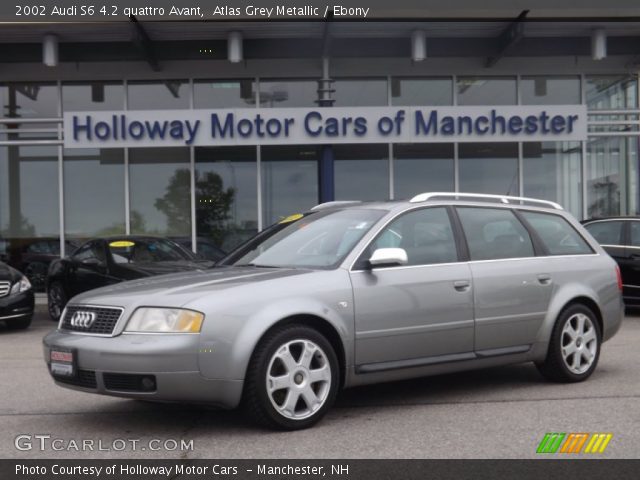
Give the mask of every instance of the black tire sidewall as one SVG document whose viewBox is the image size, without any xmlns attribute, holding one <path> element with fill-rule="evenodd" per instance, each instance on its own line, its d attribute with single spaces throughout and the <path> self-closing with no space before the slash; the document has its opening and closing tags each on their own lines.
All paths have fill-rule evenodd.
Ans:
<svg viewBox="0 0 640 480">
<path fill-rule="evenodd" d="M 295 430 L 310 427 L 319 421 L 331 407 L 335 400 L 340 383 L 340 372 L 338 360 L 334 349 L 330 343 L 321 333 L 310 327 L 293 325 L 276 331 L 263 340 L 255 353 L 256 357 L 252 363 L 255 367 L 252 373 L 258 402 L 263 414 L 268 418 L 270 426 L 285 430 Z M 311 416 L 302 420 L 295 420 L 282 416 L 271 403 L 266 387 L 266 378 L 271 358 L 282 345 L 290 341 L 299 339 L 311 341 L 320 347 L 327 357 L 331 370 L 331 383 L 328 395 L 322 407 Z"/>
<path fill-rule="evenodd" d="M 51 320 L 56 322 L 59 321 L 67 301 L 66 295 L 62 286 L 59 282 L 54 282 L 49 285 L 47 292 L 48 312 Z M 56 318 L 52 315 L 50 307 L 51 299 L 50 292 L 54 289 L 59 290 L 61 299 L 63 304 L 60 307 L 60 315 Z"/>
<path fill-rule="evenodd" d="M 554 327 L 550 349 L 554 349 L 548 353 L 555 356 L 555 361 L 561 370 L 561 374 L 567 381 L 578 382 L 587 379 L 597 367 L 601 350 L 602 340 L 601 330 L 597 319 L 592 310 L 585 306 L 581 305 L 572 305 L 564 310 L 560 315 Z M 577 374 L 569 370 L 562 355 L 561 338 L 564 327 L 569 318 L 579 313 L 586 315 L 590 320 L 596 332 L 597 344 L 597 348 L 595 358 L 588 370 L 581 374 Z"/>
</svg>

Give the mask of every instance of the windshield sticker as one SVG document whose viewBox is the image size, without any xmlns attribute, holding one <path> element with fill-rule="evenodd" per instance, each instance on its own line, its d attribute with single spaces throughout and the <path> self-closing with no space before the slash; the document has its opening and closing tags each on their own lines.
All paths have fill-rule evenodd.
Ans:
<svg viewBox="0 0 640 480">
<path fill-rule="evenodd" d="M 125 241 L 114 241 L 110 243 L 109 242 L 109 247 L 120 248 L 132 247 L 135 246 L 135 242 L 127 240 Z"/>
<path fill-rule="evenodd" d="M 293 214 L 285 218 L 279 222 L 280 224 L 289 223 L 298 220 L 304 216 L 304 215 L 299 213 L 297 214 Z"/>
</svg>

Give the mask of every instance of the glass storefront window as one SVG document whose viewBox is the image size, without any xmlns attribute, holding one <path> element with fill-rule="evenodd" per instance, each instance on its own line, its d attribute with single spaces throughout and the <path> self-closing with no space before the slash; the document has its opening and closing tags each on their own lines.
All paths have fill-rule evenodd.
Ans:
<svg viewBox="0 0 640 480">
<path fill-rule="evenodd" d="M 63 111 L 90 111 L 119 110 L 124 109 L 124 85 L 121 83 L 101 82 L 98 81 L 94 82 L 72 83 L 66 83 L 62 85 L 62 91 Z"/>
<path fill-rule="evenodd" d="M 586 102 L 589 109 L 621 109 L 636 108 L 638 105 L 638 91 L 637 76 L 625 75 L 598 75 L 585 77 L 585 90 Z"/>
<path fill-rule="evenodd" d="M 64 149 L 64 201 L 65 239 L 85 239 L 97 236 L 125 234 L 124 149 Z"/>
<path fill-rule="evenodd" d="M 459 148 L 459 186 L 460 192 L 510 195 L 519 195 L 518 165 L 518 147 L 516 143 L 460 143 Z"/>
<path fill-rule="evenodd" d="M 457 101 L 458 105 L 514 105 L 517 103 L 516 92 L 516 77 L 457 77 Z"/>
<path fill-rule="evenodd" d="M 387 80 L 383 78 L 378 79 L 374 78 L 363 78 L 359 79 L 336 79 L 333 85 L 334 90 L 333 97 L 335 101 L 333 105 L 337 107 L 346 106 L 384 106 L 388 105 L 388 101 Z"/>
<path fill-rule="evenodd" d="M 54 84 L 30 82 L 0 84 L 0 117 L 31 118 L 59 118 L 58 86 Z M 39 123 L 37 124 L 22 124 L 8 125 L 0 124 L 0 140 L 15 140 L 58 139 L 57 129 L 58 125 L 54 123 L 49 124 Z M 46 129 L 50 131 L 31 131 Z M 7 132 L 8 127 L 13 131 Z"/>
<path fill-rule="evenodd" d="M 257 174 L 256 147 L 227 147 L 213 148 L 203 147 L 195 149 L 196 229 L 199 241 L 198 248 L 199 253 L 203 254 L 200 243 L 210 242 L 216 247 L 228 252 L 257 232 Z"/>
<path fill-rule="evenodd" d="M 318 96 L 317 92 L 318 86 L 317 81 L 313 80 L 279 80 L 263 80 L 261 79 L 259 83 L 260 107 L 275 107 L 279 108 L 292 107 L 312 107 L 317 106 L 316 100 Z"/>
<path fill-rule="evenodd" d="M 132 81 L 128 83 L 128 110 L 182 109 L 189 108 L 189 85 L 187 81 L 183 80 L 167 80 L 163 81 Z"/>
<path fill-rule="evenodd" d="M 391 103 L 395 106 L 418 106 L 427 105 L 431 106 L 452 105 L 453 95 L 453 83 L 452 78 L 401 78 L 395 77 L 391 79 Z"/>
<path fill-rule="evenodd" d="M 132 234 L 149 234 L 191 239 L 191 208 L 189 154 L 189 148 L 133 148 L 129 150 L 130 200 L 130 230 Z"/>
<path fill-rule="evenodd" d="M 261 167 L 263 206 L 263 223 L 265 227 L 282 219 L 292 214 L 304 212 L 318 203 L 318 163 L 321 153 L 321 147 L 315 146 L 264 146 L 261 150 Z"/>
<path fill-rule="evenodd" d="M 0 261 L 6 262 L 26 274 L 37 291 L 43 291 L 48 266 L 51 260 L 58 257 L 60 252 L 58 194 L 58 148 L 54 146 L 9 146 L 0 148 Z M 43 249 L 50 253 L 40 254 Z"/>
<path fill-rule="evenodd" d="M 621 215 L 634 215 L 638 213 L 638 142 L 637 138 L 612 137 L 597 137 L 589 140 L 587 144 L 587 162 L 586 166 L 587 178 L 587 218 Z"/>
<path fill-rule="evenodd" d="M 333 147 L 334 152 L 335 196 L 335 200 L 358 200 L 367 201 L 378 200 L 383 201 L 389 199 L 389 161 L 387 144 L 359 144 L 357 145 L 337 145 Z"/>
<path fill-rule="evenodd" d="M 19 83 L 10 83 L 0 85 L 0 100 L 2 108 L 2 117 L 41 118 L 54 118 L 59 116 L 58 107 L 58 89 L 56 85 L 52 84 L 32 82 L 23 82 Z"/>
<path fill-rule="evenodd" d="M 521 101 L 523 105 L 540 105 L 563 104 L 581 104 L 580 79 L 578 76 L 523 76 L 520 81 L 521 95 Z"/>
<path fill-rule="evenodd" d="M 430 191 L 454 191 L 454 144 L 439 143 L 431 144 L 397 144 L 393 146 L 394 162 L 394 198 L 399 199 L 408 199 L 417 194 Z"/>
<path fill-rule="evenodd" d="M 578 218 L 582 218 L 581 143 L 577 142 L 525 142 L 523 146 L 523 192 L 526 197 L 538 198 L 553 201 L 560 204 Z"/>
<path fill-rule="evenodd" d="M 255 106 L 255 86 L 252 79 L 242 80 L 217 81 L 209 80 L 198 80 L 194 82 L 194 108 L 245 108 Z"/>
</svg>

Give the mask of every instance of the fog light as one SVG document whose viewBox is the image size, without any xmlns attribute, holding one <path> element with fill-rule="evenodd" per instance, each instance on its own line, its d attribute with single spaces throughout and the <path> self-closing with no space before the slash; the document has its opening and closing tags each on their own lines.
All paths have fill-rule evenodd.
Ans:
<svg viewBox="0 0 640 480">
<path fill-rule="evenodd" d="M 154 377 L 148 376 L 146 376 L 142 378 L 141 383 L 142 389 L 146 391 L 152 391 L 156 389 L 156 383 Z"/>
</svg>

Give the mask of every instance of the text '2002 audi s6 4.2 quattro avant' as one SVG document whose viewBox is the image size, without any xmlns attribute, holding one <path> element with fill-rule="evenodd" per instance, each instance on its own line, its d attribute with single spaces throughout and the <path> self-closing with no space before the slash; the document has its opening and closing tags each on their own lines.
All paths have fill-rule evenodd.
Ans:
<svg viewBox="0 0 640 480">
<path fill-rule="evenodd" d="M 68 304 L 57 329 L 44 338 L 44 354 L 52 376 L 59 385 L 88 392 L 159 401 L 205 402 L 230 409 L 242 404 L 256 421 L 273 428 L 294 429 L 311 426 L 327 412 L 340 388 L 476 368 L 532 361 L 551 381 L 576 382 L 588 378 L 597 366 L 601 345 L 620 328 L 623 312 L 620 278 L 616 264 L 572 216 L 553 203 L 529 199 L 470 194 L 420 194 L 409 201 L 380 203 L 336 202 L 320 205 L 304 216 L 294 216 L 285 227 L 249 248 L 242 247 L 213 269 L 161 276 L 102 288 L 76 296 Z"/>
</svg>

